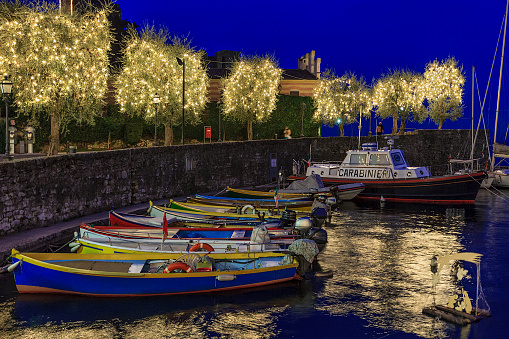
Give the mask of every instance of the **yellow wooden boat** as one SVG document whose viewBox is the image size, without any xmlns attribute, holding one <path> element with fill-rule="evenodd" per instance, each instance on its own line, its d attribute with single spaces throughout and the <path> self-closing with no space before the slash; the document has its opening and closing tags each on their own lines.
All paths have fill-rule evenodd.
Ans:
<svg viewBox="0 0 509 339">
<path fill-rule="evenodd" d="M 308 215 L 311 211 L 311 206 L 283 208 L 262 208 L 249 204 L 241 206 L 225 206 L 211 205 L 203 203 L 193 202 L 181 202 L 175 201 L 171 199 L 169 207 L 176 209 L 188 210 L 192 211 L 201 212 L 214 212 L 225 213 L 248 214 L 256 214 L 256 212 L 264 212 L 268 215 L 274 214 L 278 215 L 282 213 L 285 209 L 289 209 L 296 212 L 302 216 Z"/>
</svg>

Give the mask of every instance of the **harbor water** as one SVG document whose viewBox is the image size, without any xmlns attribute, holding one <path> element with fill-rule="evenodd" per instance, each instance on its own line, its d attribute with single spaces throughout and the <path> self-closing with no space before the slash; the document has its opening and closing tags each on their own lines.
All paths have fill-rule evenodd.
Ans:
<svg viewBox="0 0 509 339">
<path fill-rule="evenodd" d="M 334 214 L 330 225 L 324 226 L 328 233 L 328 244 L 319 257 L 319 264 L 325 270 L 333 270 L 333 276 L 319 277 L 256 289 L 216 294 L 126 298 L 97 298 L 51 295 L 18 295 L 12 274 L 0 274 L 0 338 L 282 338 L 311 338 L 316 335 L 338 338 L 506 338 L 509 326 L 509 198 L 499 193 L 481 190 L 473 207 L 446 207 L 405 204 L 385 205 L 378 204 L 362 205 L 352 202 L 344 202 Z M 422 307 L 432 304 L 430 260 L 432 256 L 458 252 L 477 252 L 483 255 L 480 266 L 482 294 L 493 316 L 467 326 L 459 326 L 422 314 Z M 450 267 L 444 267 L 434 296 L 437 303 L 447 304 L 447 296 L 463 286 L 475 301 L 476 271 L 475 264 L 464 264 L 469 274 L 458 283 L 450 273 Z"/>
</svg>

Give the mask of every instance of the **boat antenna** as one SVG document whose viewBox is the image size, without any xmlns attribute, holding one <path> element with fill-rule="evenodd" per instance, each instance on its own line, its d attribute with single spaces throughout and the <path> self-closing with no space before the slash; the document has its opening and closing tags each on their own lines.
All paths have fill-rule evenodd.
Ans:
<svg viewBox="0 0 509 339">
<path fill-rule="evenodd" d="M 359 132 L 358 147 L 359 151 L 361 148 L 361 138 L 362 120 L 362 103 L 359 107 L 359 124 L 358 128 Z"/>
<path fill-rule="evenodd" d="M 499 77 L 498 90 L 497 99 L 496 114 L 494 132 L 494 145 L 496 142 L 497 129 L 499 110 L 500 98 L 501 88 L 502 76 L 504 57 L 507 26 L 507 21 L 509 6 L 509 0 L 508 0 L 506 4 L 505 18 L 504 29 L 503 41 L 501 59 L 500 72 Z M 495 154 L 493 151 L 491 166 L 491 171 L 495 170 L 494 169 L 494 162 Z"/>
<path fill-rule="evenodd" d="M 475 82 L 475 67 L 476 66 L 472 65 L 472 111 L 471 130 L 471 149 L 470 160 L 473 160 L 474 150 L 474 102 Z M 473 162 L 470 163 L 472 172 L 474 170 L 473 166 Z"/>
</svg>

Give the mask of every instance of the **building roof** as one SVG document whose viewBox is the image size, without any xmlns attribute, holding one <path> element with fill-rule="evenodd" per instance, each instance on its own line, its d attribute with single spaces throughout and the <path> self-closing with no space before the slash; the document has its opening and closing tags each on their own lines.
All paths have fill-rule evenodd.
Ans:
<svg viewBox="0 0 509 339">
<path fill-rule="evenodd" d="M 226 78 L 230 72 L 230 70 L 229 69 L 217 68 L 207 68 L 207 72 L 209 79 L 217 79 Z"/>
<path fill-rule="evenodd" d="M 297 69 L 284 69 L 283 71 L 282 78 L 285 80 L 317 80 L 317 77 L 315 76 L 307 70 Z"/>
<path fill-rule="evenodd" d="M 307 70 L 295 69 L 284 69 L 282 75 L 282 80 L 318 80 L 315 76 Z M 207 73 L 210 79 L 215 79 L 226 78 L 230 72 L 230 69 L 214 68 L 208 68 Z"/>
</svg>

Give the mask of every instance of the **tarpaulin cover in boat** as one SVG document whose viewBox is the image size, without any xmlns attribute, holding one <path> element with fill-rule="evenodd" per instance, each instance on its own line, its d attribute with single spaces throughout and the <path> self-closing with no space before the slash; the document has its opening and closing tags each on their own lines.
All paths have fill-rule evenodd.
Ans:
<svg viewBox="0 0 509 339">
<path fill-rule="evenodd" d="M 321 176 L 317 174 L 312 174 L 303 180 L 297 180 L 291 183 L 287 188 L 279 190 L 279 192 L 284 193 L 305 193 L 322 192 L 329 191 L 331 188 L 325 188 L 324 184 L 323 184 Z"/>
</svg>

